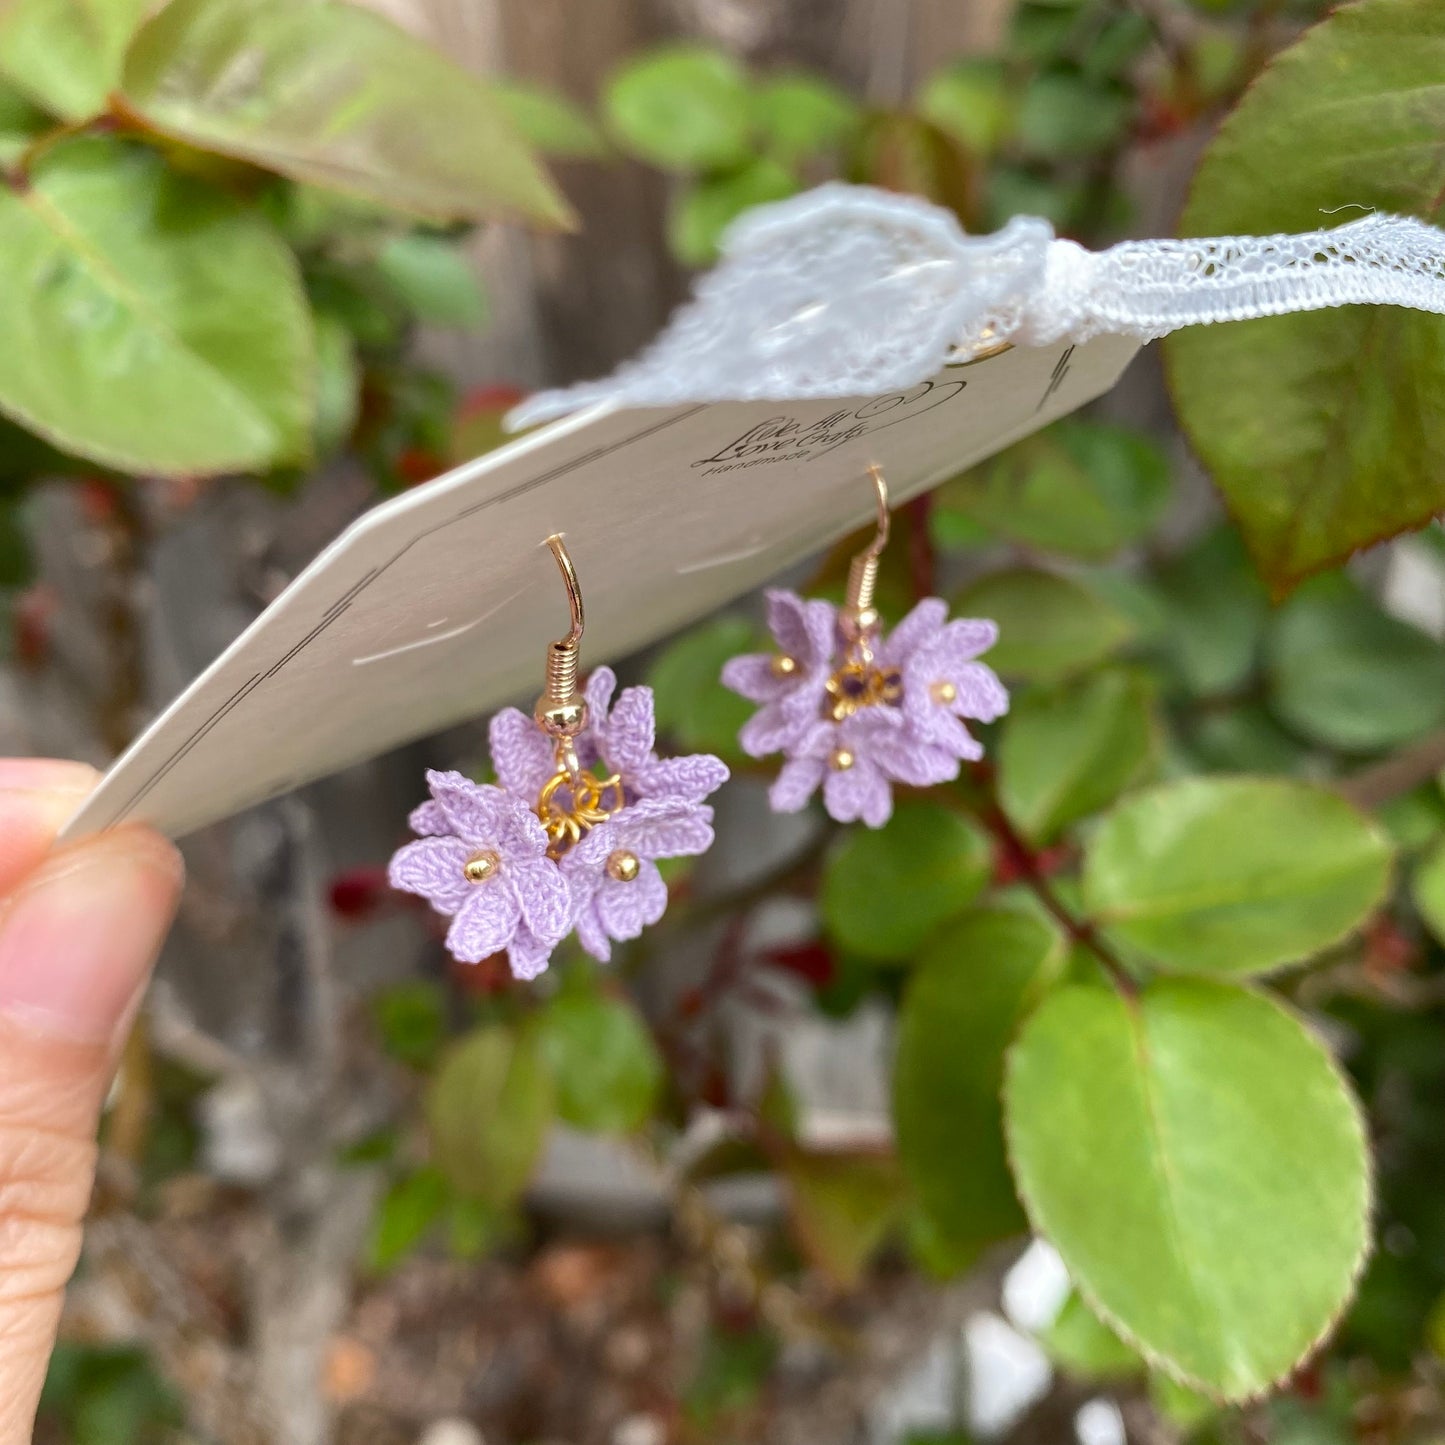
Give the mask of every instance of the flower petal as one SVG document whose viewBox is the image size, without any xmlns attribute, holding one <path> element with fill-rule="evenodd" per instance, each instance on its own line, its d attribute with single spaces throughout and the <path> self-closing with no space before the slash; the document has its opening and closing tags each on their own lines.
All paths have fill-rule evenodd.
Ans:
<svg viewBox="0 0 1445 1445">
<path fill-rule="evenodd" d="M 517 932 L 521 916 L 520 900 L 515 888 L 505 876 L 499 875 L 470 887 L 468 895 L 454 919 L 446 939 L 448 950 L 461 962 L 476 963 L 508 947 Z"/>
<path fill-rule="evenodd" d="M 813 670 L 831 666 L 837 642 L 837 609 L 833 604 L 817 599 L 806 601 L 790 591 L 774 588 L 766 594 L 769 628 L 783 654 L 793 657 L 803 668 Z"/>
<path fill-rule="evenodd" d="M 809 757 L 794 757 L 785 762 L 769 791 L 769 802 L 774 811 L 788 813 L 802 811 L 824 778 L 826 767 L 821 759 Z"/>
<path fill-rule="evenodd" d="M 638 937 L 644 928 L 660 919 L 667 906 L 667 889 L 655 864 L 643 860 L 638 876 L 627 882 L 608 878 L 596 894 L 596 908 L 598 919 L 610 937 L 617 940 L 628 940 Z"/>
<path fill-rule="evenodd" d="M 747 720 L 739 731 L 739 745 L 748 756 L 756 758 L 787 750 L 800 730 L 800 723 L 790 716 L 779 703 L 769 703 Z"/>
<path fill-rule="evenodd" d="M 509 877 L 518 893 L 523 921 L 528 930 L 550 949 L 562 940 L 573 926 L 573 904 L 571 888 L 556 863 L 546 857 L 508 866 Z"/>
<path fill-rule="evenodd" d="M 729 779 L 730 771 L 720 759 L 707 753 L 667 758 L 652 758 L 636 773 L 634 779 L 644 798 L 676 799 L 691 802 L 701 802 Z"/>
<path fill-rule="evenodd" d="M 466 842 L 479 847 L 494 845 L 498 842 L 503 801 L 510 796 L 493 785 L 478 784 L 456 771 L 433 771 L 427 773 L 427 781 L 433 796 L 447 822 L 449 831 Z"/>
<path fill-rule="evenodd" d="M 719 678 L 725 687 L 751 701 L 761 703 L 771 701 L 787 689 L 793 679 L 779 676 L 773 670 L 774 654 L 743 654 L 732 658 L 724 666 Z"/>
<path fill-rule="evenodd" d="M 947 620 L 947 603 L 937 597 L 922 598 L 889 634 L 880 650 L 880 661 L 895 667 L 902 666 L 917 648 L 936 636 Z"/>
<path fill-rule="evenodd" d="M 940 648 L 948 658 L 958 663 L 967 662 L 993 647 L 998 639 L 998 625 L 989 619 L 955 619 L 947 624 L 938 638 Z"/>
<path fill-rule="evenodd" d="M 526 981 L 533 980 L 547 969 L 553 946 L 535 937 L 526 926 L 521 925 L 508 948 L 510 966 L 514 977 Z"/>
<path fill-rule="evenodd" d="M 644 685 L 624 689 L 611 709 L 603 742 L 603 754 L 612 771 L 628 775 L 645 763 L 652 753 L 655 743 L 654 700 L 652 690 Z"/>
<path fill-rule="evenodd" d="M 879 827 L 887 822 L 892 812 L 891 788 L 883 772 L 865 758 L 859 757 L 851 768 L 839 771 L 829 770 L 824 783 L 824 801 L 827 812 L 838 822 L 848 823 L 861 820 L 870 827 Z"/>
<path fill-rule="evenodd" d="M 602 923 L 593 899 L 589 896 L 586 906 L 578 912 L 575 924 L 577 940 L 585 952 L 603 963 L 611 961 L 611 942 Z"/>
<path fill-rule="evenodd" d="M 602 725 L 607 721 L 612 697 L 616 687 L 616 676 L 611 668 L 604 665 L 596 668 L 589 674 L 584 690 L 584 695 L 587 702 L 591 725 Z"/>
<path fill-rule="evenodd" d="M 489 741 L 492 762 L 502 787 L 528 804 L 534 804 L 542 789 L 555 770 L 555 752 L 553 744 L 534 719 L 516 708 L 505 708 L 493 716 L 489 729 Z"/>
<path fill-rule="evenodd" d="M 413 833 L 421 837 L 445 835 L 451 831 L 444 811 L 435 800 L 429 800 L 419 805 L 409 816 L 408 823 Z"/>
<path fill-rule="evenodd" d="M 708 851 L 714 840 L 712 824 L 713 810 L 705 805 L 673 801 L 649 811 L 645 800 L 616 816 L 614 823 L 623 845 L 645 858 L 654 859 L 697 855 Z"/>
<path fill-rule="evenodd" d="M 452 915 L 462 906 L 473 886 L 465 878 L 463 868 L 473 849 L 454 837 L 427 837 L 403 846 L 392 858 L 388 870 L 388 880 L 393 888 L 422 896 L 439 912 Z"/>
</svg>

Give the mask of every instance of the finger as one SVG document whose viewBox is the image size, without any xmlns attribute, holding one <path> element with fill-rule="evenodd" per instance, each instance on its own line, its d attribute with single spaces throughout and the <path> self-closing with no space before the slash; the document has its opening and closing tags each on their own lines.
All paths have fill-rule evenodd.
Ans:
<svg viewBox="0 0 1445 1445">
<path fill-rule="evenodd" d="M 63 1290 L 79 1256 L 80 1230 L 93 1180 L 96 1126 L 115 1063 L 175 906 L 183 872 L 171 845 L 149 831 L 125 830 L 101 836 L 47 857 L 0 906 L 0 1445 L 27 1445 L 59 1318 Z"/>
<path fill-rule="evenodd" d="M 99 776 L 94 769 L 80 763 L 42 759 L 0 759 L 0 896 L 9 892 L 38 865 L 51 847 L 60 828 L 75 813 L 84 797 L 92 790 Z"/>
</svg>

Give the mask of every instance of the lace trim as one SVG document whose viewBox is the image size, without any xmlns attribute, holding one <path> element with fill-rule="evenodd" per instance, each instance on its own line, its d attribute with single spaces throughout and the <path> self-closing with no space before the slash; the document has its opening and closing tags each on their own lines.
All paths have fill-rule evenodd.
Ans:
<svg viewBox="0 0 1445 1445">
<path fill-rule="evenodd" d="M 911 387 L 936 373 L 956 347 L 969 352 L 1005 341 L 1021 344 L 1084 341 L 1109 332 L 1151 341 L 1181 327 L 1359 303 L 1394 304 L 1445 315 L 1445 233 L 1415 219 L 1375 214 L 1330 230 L 1258 237 L 1128 241 L 1096 254 L 1060 238 L 1039 218 L 1016 218 L 992 237 L 968 237 L 950 212 L 914 197 L 834 183 L 746 214 L 726 233 L 721 260 L 650 347 L 607 378 L 533 396 L 508 416 L 510 427 L 527 426 L 598 403 L 637 407 L 720 401 L 868 395 Z"/>
</svg>

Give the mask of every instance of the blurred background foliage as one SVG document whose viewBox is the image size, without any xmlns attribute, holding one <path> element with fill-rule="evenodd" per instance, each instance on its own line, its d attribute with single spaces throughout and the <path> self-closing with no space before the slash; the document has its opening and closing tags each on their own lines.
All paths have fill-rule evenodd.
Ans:
<svg viewBox="0 0 1445 1445">
<path fill-rule="evenodd" d="M 111 1103 L 93 1228 L 42 1414 L 41 1441 L 405 1442 L 968 1441 L 1432 1442 L 1445 1433 L 1445 1221 L 1438 1184 L 1445 1147 L 1445 561 L 1438 437 L 1442 323 L 1413 313 L 1352 309 L 1190 332 L 1167 346 L 1172 409 L 1148 354 L 1114 396 L 947 483 L 900 513 L 880 592 L 890 619 L 932 592 L 1002 627 L 994 661 L 1015 701 L 960 784 L 907 798 L 879 833 L 766 817 L 763 770 L 735 747 L 745 708 L 716 681 L 725 658 L 761 644 L 753 599 L 625 666 L 653 686 L 667 743 L 729 758 L 717 858 L 672 872 L 669 917 L 606 971 L 565 952 L 540 988 L 447 963 L 432 918 L 386 891 L 381 870 L 425 761 L 482 770 L 479 729 L 435 740 L 191 841 L 192 901 Z M 750 30 L 745 6 L 683 5 L 587 54 L 588 21 L 562 0 L 506 32 L 569 62 L 570 88 L 483 75 L 469 46 L 424 41 L 421 9 L 288 0 L 5 0 L 0 17 L 0 581 L 8 624 L 3 716 L 16 745 L 107 756 L 359 509 L 502 442 L 499 417 L 527 385 L 609 365 L 641 338 L 607 322 L 609 303 L 654 321 L 746 209 L 835 177 L 928 196 L 977 232 L 1030 212 L 1090 246 L 1135 233 L 1301 230 L 1351 205 L 1437 216 L 1444 19 L 1430 0 L 1358 0 L 1322 24 L 1310 0 L 1025 0 L 995 5 L 885 85 L 824 59 L 846 11 Z M 557 357 L 505 367 L 474 338 L 522 333 L 550 306 L 562 318 Z M 1366 1179 L 1352 1090 L 1372 1140 L 1374 1254 L 1350 1303 Z M 575 248 L 634 267 L 577 305 Z M 1148 1250 L 1170 1224 L 1152 1181 L 1182 1145 L 1174 1252 Z M 837 596 L 852 542 L 790 581 Z M 1133 1134 L 1128 1101 L 1151 1091 L 1168 1107 L 1156 1135 Z M 529 321 L 512 291 L 537 274 L 562 279 Z M 1253 1279 L 1291 1281 L 1256 1319 L 1237 1310 Z M 900 17 L 865 4 L 870 51 L 883 54 Z M 1212 1299 L 1179 1317 L 1171 1268 Z M 1032 1217 L 1065 1257 L 1025 1248 Z M 1130 1073 L 1130 1027 L 1158 1047 Z"/>
</svg>

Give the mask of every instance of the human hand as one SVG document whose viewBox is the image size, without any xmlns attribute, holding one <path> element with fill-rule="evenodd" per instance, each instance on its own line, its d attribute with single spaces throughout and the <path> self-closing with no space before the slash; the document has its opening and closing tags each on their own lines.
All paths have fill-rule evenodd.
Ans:
<svg viewBox="0 0 1445 1445">
<path fill-rule="evenodd" d="M 183 872 L 178 853 L 166 840 L 146 830 L 128 827 L 55 850 L 54 835 L 97 780 L 94 771 L 77 763 L 0 759 L 0 1445 L 28 1445 L 61 1311 L 64 1288 L 78 1260 L 82 1224 L 93 1182 L 99 1115 L 123 1045 L 180 894 Z"/>
</svg>

